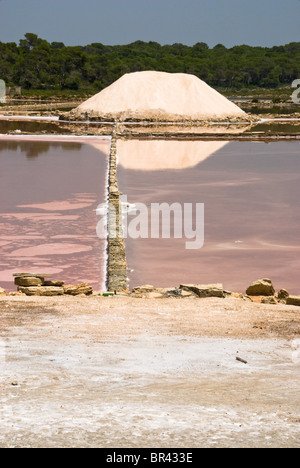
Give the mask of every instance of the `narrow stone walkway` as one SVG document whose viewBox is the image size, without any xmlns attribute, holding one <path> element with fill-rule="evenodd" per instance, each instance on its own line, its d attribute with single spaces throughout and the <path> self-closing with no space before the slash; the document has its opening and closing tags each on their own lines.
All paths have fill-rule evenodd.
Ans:
<svg viewBox="0 0 300 468">
<path fill-rule="evenodd" d="M 118 188 L 117 171 L 117 128 L 115 125 L 111 139 L 111 145 L 109 165 L 109 193 L 108 200 L 109 204 L 108 217 L 108 256 L 107 279 L 107 286 L 109 291 L 122 291 L 127 290 L 127 268 L 125 248 L 125 243 L 122 234 L 122 226 L 120 226 L 120 221 L 122 217 L 120 199 L 120 193 Z"/>
</svg>

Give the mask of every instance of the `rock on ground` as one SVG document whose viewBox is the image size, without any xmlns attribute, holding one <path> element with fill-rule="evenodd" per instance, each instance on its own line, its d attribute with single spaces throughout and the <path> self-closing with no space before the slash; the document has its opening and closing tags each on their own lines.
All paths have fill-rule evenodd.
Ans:
<svg viewBox="0 0 300 468">
<path fill-rule="evenodd" d="M 16 277 L 15 280 L 15 285 L 20 286 L 28 287 L 35 286 L 42 286 L 44 282 L 44 278 L 40 277 L 32 277 L 34 276 L 28 277 L 23 276 L 19 277 Z"/>
<path fill-rule="evenodd" d="M 64 290 L 63 288 L 55 287 L 36 286 L 28 287 L 18 286 L 18 291 L 27 295 L 28 296 L 59 296 L 64 294 Z"/>
<path fill-rule="evenodd" d="M 91 286 L 90 286 L 86 283 L 81 283 L 83 284 L 73 285 L 68 285 L 63 287 L 64 294 L 69 295 L 75 296 L 83 294 L 86 295 L 91 295 L 93 292 L 93 290 Z"/>
<path fill-rule="evenodd" d="M 287 305 L 300 306 L 300 296 L 290 296 L 286 299 L 286 303 Z"/>
<path fill-rule="evenodd" d="M 180 289 L 182 289 L 186 291 L 191 291 L 201 298 L 210 297 L 218 297 L 220 298 L 224 297 L 224 292 L 223 285 L 221 284 L 201 285 L 184 284 L 182 284 L 184 285 L 180 285 Z"/>
<path fill-rule="evenodd" d="M 269 279 L 261 279 L 252 283 L 248 288 L 246 292 L 247 295 L 252 296 L 274 296 L 275 292 L 275 290 L 272 281 Z"/>
</svg>

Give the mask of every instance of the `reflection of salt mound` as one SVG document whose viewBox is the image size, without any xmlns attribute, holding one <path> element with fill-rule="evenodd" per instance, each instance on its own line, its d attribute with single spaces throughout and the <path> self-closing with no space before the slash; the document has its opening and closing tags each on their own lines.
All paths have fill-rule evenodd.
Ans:
<svg viewBox="0 0 300 468">
<path fill-rule="evenodd" d="M 70 117 L 77 118 L 121 119 L 155 119 L 163 121 L 190 120 L 249 120 L 246 113 L 226 98 L 195 76 L 186 74 L 174 74 L 151 71 L 127 74 L 99 93 L 82 104 L 70 113 Z"/>
<path fill-rule="evenodd" d="M 183 169 L 196 166 L 217 151 L 226 146 L 228 142 L 222 141 L 223 142 L 183 141 L 174 141 L 152 140 L 147 141 L 133 140 L 126 141 L 118 140 L 117 145 L 119 164 L 126 169 L 150 171 L 160 170 Z"/>
</svg>

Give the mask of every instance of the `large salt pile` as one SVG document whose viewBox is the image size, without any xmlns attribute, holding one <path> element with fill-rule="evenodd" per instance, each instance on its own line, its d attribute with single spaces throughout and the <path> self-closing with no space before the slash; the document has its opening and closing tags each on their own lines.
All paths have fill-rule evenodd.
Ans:
<svg viewBox="0 0 300 468">
<path fill-rule="evenodd" d="M 174 74 L 150 71 L 126 74 L 110 86 L 86 101 L 69 114 L 69 118 L 80 119 L 88 119 L 110 120 L 114 119 L 123 120 L 133 119 L 142 120 L 179 121 L 186 120 L 209 121 L 250 120 L 246 113 L 215 90 L 195 76 L 187 74 Z"/>
</svg>

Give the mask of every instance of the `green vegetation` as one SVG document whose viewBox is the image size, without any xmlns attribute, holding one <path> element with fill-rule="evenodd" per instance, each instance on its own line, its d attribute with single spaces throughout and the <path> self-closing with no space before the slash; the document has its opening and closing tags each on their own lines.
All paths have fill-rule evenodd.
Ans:
<svg viewBox="0 0 300 468">
<path fill-rule="evenodd" d="M 6 81 L 8 86 L 21 86 L 27 95 L 38 89 L 38 95 L 45 97 L 55 94 L 62 96 L 69 94 L 91 94 L 103 89 L 126 73 L 147 70 L 188 73 L 196 75 L 213 87 L 220 89 L 241 90 L 241 95 L 247 95 L 251 89 L 260 88 L 269 89 L 271 97 L 276 99 L 279 95 L 271 91 L 281 88 L 290 88 L 292 81 L 300 77 L 300 42 L 278 47 L 267 48 L 242 45 L 228 49 L 220 44 L 211 49 L 204 43 L 198 43 L 191 47 L 180 44 L 166 45 L 162 46 L 155 42 L 146 43 L 141 41 L 121 46 L 106 46 L 100 43 L 95 43 L 86 46 L 68 47 L 60 42 L 50 43 L 29 32 L 19 43 L 0 43 L 0 78 Z"/>
</svg>

